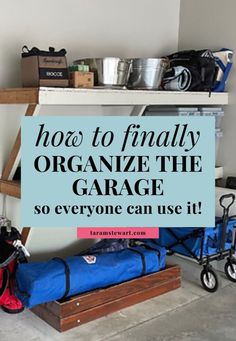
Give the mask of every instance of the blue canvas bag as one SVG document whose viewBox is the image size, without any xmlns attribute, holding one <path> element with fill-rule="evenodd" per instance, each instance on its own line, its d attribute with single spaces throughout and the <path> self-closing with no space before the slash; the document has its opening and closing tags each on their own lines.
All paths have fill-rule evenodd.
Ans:
<svg viewBox="0 0 236 341">
<path fill-rule="evenodd" d="M 94 255 L 77 256 L 69 257 L 64 260 L 56 258 L 46 262 L 39 262 L 19 264 L 16 273 L 16 295 L 23 303 L 27 307 L 31 308 L 36 305 L 52 301 L 66 298 L 84 292 L 106 287 L 161 270 L 165 267 L 166 250 L 157 245 L 150 249 L 143 246 L 139 246 L 118 251 Z"/>
</svg>

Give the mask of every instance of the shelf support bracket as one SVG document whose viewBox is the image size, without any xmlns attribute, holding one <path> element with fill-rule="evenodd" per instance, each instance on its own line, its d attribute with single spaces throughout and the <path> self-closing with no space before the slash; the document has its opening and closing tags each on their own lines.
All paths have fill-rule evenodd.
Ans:
<svg viewBox="0 0 236 341">
<path fill-rule="evenodd" d="M 146 108 L 146 105 L 135 105 L 132 110 L 130 114 L 130 116 L 142 116 Z"/>
<path fill-rule="evenodd" d="M 21 130 L 20 128 L 15 141 L 15 142 L 7 162 L 4 168 L 2 176 L 2 180 L 12 180 L 13 177 L 18 166 L 19 166 L 21 150 Z M 26 116 L 35 116 L 38 114 L 40 106 L 35 104 L 29 104 L 27 108 L 25 115 Z"/>
</svg>

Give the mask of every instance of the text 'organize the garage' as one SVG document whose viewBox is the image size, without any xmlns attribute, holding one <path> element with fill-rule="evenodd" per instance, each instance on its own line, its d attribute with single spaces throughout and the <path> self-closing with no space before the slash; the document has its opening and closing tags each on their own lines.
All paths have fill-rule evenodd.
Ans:
<svg viewBox="0 0 236 341">
<path fill-rule="evenodd" d="M 55 173 L 60 172 L 64 173 L 69 172 L 81 174 L 96 173 L 102 173 L 114 175 L 113 177 L 100 180 L 96 178 L 89 181 L 86 176 L 81 175 L 72 185 L 72 189 L 75 194 L 79 196 L 104 195 L 112 195 L 116 196 L 129 195 L 163 195 L 163 179 L 150 179 L 141 176 L 150 171 L 150 155 L 123 155 L 127 147 L 157 148 L 157 153 L 159 147 L 174 147 L 178 146 L 183 148 L 183 152 L 188 152 L 192 150 L 198 142 L 200 135 L 199 131 L 194 132 L 188 129 L 188 124 L 175 124 L 173 131 L 140 131 L 140 124 L 130 124 L 124 132 L 124 136 L 120 150 L 120 155 L 94 155 L 84 156 L 82 152 L 81 154 L 84 136 L 82 131 L 57 131 L 51 133 L 45 129 L 45 125 L 41 123 L 35 146 L 47 147 L 50 146 L 56 148 L 63 146 L 67 148 L 77 148 L 80 153 L 71 155 L 67 157 L 60 155 L 40 155 L 35 158 L 34 165 L 36 171 L 42 173 L 51 172 Z M 201 172 L 201 156 L 197 155 L 156 155 L 155 156 L 155 173 L 176 172 Z M 91 143 L 91 148 L 96 148 L 100 144 L 106 149 L 113 142 L 114 134 L 111 130 L 100 136 L 102 130 L 98 126 L 93 133 L 94 133 Z M 115 173 L 140 173 L 141 177 L 132 184 L 125 177 L 121 182 L 115 179 Z"/>
</svg>

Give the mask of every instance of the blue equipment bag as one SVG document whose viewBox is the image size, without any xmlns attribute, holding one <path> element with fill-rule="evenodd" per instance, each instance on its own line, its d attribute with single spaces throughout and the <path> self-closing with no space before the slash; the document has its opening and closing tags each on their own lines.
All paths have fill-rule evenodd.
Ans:
<svg viewBox="0 0 236 341">
<path fill-rule="evenodd" d="M 116 284 L 158 271 L 165 268 L 166 250 L 158 245 L 149 248 L 141 245 L 136 247 L 130 248 L 115 252 L 111 252 L 94 255 L 78 256 L 68 257 L 65 261 L 59 258 L 55 258 L 47 262 L 31 263 L 25 263 L 19 264 L 16 273 L 16 294 L 26 307 L 31 308 L 36 305 L 52 301 L 61 299 L 85 292 L 100 288 L 104 288 Z"/>
<path fill-rule="evenodd" d="M 233 55 L 233 51 L 232 50 L 223 48 L 219 51 L 217 51 L 213 53 L 217 67 L 218 67 L 217 77 L 216 82 L 212 90 L 212 91 L 217 92 L 224 92 L 227 80 L 231 70 L 232 66 Z"/>
<path fill-rule="evenodd" d="M 215 227 L 199 228 L 160 228 L 160 236 L 158 242 L 158 244 L 174 252 L 190 257 L 196 256 L 194 257 L 208 256 L 216 254 L 220 251 L 221 246 L 222 226 L 222 219 L 217 217 Z M 233 229 L 236 222 L 234 219 L 229 219 L 226 230 L 226 235 L 224 247 L 224 250 L 229 250 L 232 248 L 233 238 Z M 188 251 L 191 250 L 192 254 Z"/>
</svg>

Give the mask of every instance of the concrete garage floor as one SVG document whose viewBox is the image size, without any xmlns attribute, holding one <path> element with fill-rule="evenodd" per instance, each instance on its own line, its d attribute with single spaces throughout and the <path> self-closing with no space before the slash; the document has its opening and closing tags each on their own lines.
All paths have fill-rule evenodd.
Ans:
<svg viewBox="0 0 236 341">
<path fill-rule="evenodd" d="M 84 341 L 174 341 L 206 341 L 210 340 L 219 341 L 236 340 L 236 285 L 226 280 L 224 274 L 219 271 L 220 284 L 220 288 L 216 294 L 209 294 L 201 288 L 199 280 L 200 267 L 178 257 L 171 257 L 170 262 L 181 264 L 183 271 L 183 279 L 182 288 L 123 310 L 105 317 L 81 326 L 70 331 L 60 334 L 33 314 L 28 311 L 16 316 L 8 316 L 0 310 L 0 341 L 58 341 L 62 340 L 69 341 L 75 340 Z"/>
</svg>

